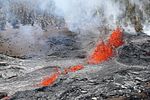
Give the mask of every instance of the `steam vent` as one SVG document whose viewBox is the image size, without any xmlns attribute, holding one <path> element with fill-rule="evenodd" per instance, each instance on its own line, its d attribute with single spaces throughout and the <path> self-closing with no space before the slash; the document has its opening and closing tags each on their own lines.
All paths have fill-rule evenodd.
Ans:
<svg viewBox="0 0 150 100">
<path fill-rule="evenodd" d="M 150 0 L 0 0 L 0 100 L 150 100 Z"/>
</svg>

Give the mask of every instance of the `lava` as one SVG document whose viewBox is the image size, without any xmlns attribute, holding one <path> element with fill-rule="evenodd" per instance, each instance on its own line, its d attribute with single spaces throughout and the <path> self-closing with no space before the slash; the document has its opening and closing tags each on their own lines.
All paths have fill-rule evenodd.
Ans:
<svg viewBox="0 0 150 100">
<path fill-rule="evenodd" d="M 82 65 L 75 65 L 77 66 L 73 66 L 66 69 L 63 70 L 65 71 L 60 71 L 58 68 L 54 69 L 58 72 L 53 73 L 51 76 L 44 79 L 42 81 L 39 85 L 42 86 L 48 86 L 53 84 L 58 78 L 61 74 L 67 74 L 69 72 L 75 72 L 84 68 L 84 66 Z"/>
<path fill-rule="evenodd" d="M 123 40 L 123 33 L 121 29 L 120 28 L 116 28 L 109 37 L 108 42 L 110 45 L 116 48 L 120 46 L 124 43 Z"/>
<path fill-rule="evenodd" d="M 91 54 L 88 59 L 88 64 L 97 64 L 102 63 L 102 62 L 107 60 L 111 57 L 113 56 L 114 52 L 115 51 L 117 47 L 121 46 L 123 43 L 123 34 L 121 29 L 120 28 L 116 28 L 109 37 L 108 40 L 107 42 L 106 40 L 106 44 L 104 41 L 98 43 L 95 48 Z M 62 71 L 58 70 L 57 68 L 54 70 L 58 71 L 56 72 L 49 77 L 44 79 L 40 84 L 42 86 L 46 86 L 51 85 L 57 80 L 60 75 L 69 73 L 70 72 L 75 72 L 84 68 L 84 66 L 79 64 L 79 65 L 74 66 L 67 68 L 66 68 Z"/>
<path fill-rule="evenodd" d="M 116 48 L 122 45 L 123 43 L 123 34 L 120 28 L 116 28 L 109 37 L 108 41 L 105 43 L 103 41 L 99 43 L 89 57 L 88 62 L 90 64 L 98 64 L 109 59 L 109 58 L 113 56 L 115 49 Z"/>
<path fill-rule="evenodd" d="M 107 60 L 107 59 L 113 55 L 113 48 L 112 50 L 111 46 L 108 46 L 110 45 L 103 43 L 105 42 L 100 42 L 102 43 L 98 44 L 92 53 L 88 60 L 88 63 L 91 64 L 97 64 Z"/>
<path fill-rule="evenodd" d="M 64 70 L 65 73 L 71 72 L 75 72 L 84 68 L 84 66 L 82 65 L 75 65 L 77 66 L 73 66 Z"/>
<path fill-rule="evenodd" d="M 48 77 L 43 80 L 42 81 L 40 84 L 40 86 L 48 86 L 53 84 L 58 78 L 60 74 L 57 72 L 55 73 L 54 73 L 49 77 Z"/>
</svg>

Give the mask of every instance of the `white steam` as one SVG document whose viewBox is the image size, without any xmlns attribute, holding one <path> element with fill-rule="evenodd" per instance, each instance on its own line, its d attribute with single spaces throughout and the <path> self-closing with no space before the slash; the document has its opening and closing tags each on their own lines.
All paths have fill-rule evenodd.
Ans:
<svg viewBox="0 0 150 100">
<path fill-rule="evenodd" d="M 126 6 L 128 6 L 124 3 L 127 1 L 113 0 L 43 0 L 0 0 L 0 2 L 3 7 L 3 9 L 8 13 L 5 15 L 9 16 L 8 19 L 15 15 L 13 15 L 11 14 L 11 10 L 10 6 L 14 4 L 16 4 L 25 5 L 27 9 L 34 10 L 41 13 L 47 13 L 55 16 L 56 15 L 63 18 L 65 20 L 66 24 L 67 27 L 72 31 L 78 32 L 80 28 L 81 29 L 87 30 L 92 28 L 94 29 L 98 27 L 105 26 L 110 26 L 113 28 L 119 25 L 122 26 L 122 23 L 118 21 L 123 20 L 121 18 L 125 12 Z M 149 18 L 146 13 L 144 8 L 145 4 L 150 4 L 150 1 L 148 0 L 129 0 L 129 1 L 132 5 L 136 5 L 138 9 L 142 11 L 143 17 L 144 20 Z M 142 24 L 147 24 L 148 22 L 144 23 Z"/>
<path fill-rule="evenodd" d="M 108 24 L 113 25 L 115 25 L 117 18 L 122 12 L 121 10 L 120 12 L 120 7 L 118 3 L 113 0 L 53 0 L 55 3 L 56 9 L 55 13 L 60 16 L 64 17 L 65 20 L 70 30 L 75 31 L 80 28 L 80 29 L 85 28 L 87 29 L 93 27 L 93 28 L 98 27 L 103 24 L 102 21 L 103 21 L 105 17 L 105 21 L 106 20 Z"/>
<path fill-rule="evenodd" d="M 43 0 L 10 0 L 12 1 L 6 0 L 0 0 L 7 8 L 9 10 L 7 15 L 7 16 L 11 16 L 13 15 L 9 14 L 9 11 L 11 12 L 11 8 L 9 8 L 9 5 L 18 4 L 28 6 L 25 8 L 30 9 L 37 10 L 40 12 L 49 12 L 50 14 L 54 14 L 63 18 L 64 18 L 68 28 L 72 31 L 76 31 L 79 29 L 85 29 L 98 27 L 104 24 L 103 21 L 107 21 L 104 23 L 110 25 L 115 26 L 117 19 L 122 13 L 123 12 L 119 3 L 115 0 Z"/>
<path fill-rule="evenodd" d="M 128 3 L 124 0 L 0 0 L 0 19 L 4 19 L 7 22 L 4 33 L 5 34 L 1 33 L 4 38 L 9 38 L 10 42 L 9 41 L 2 46 L 5 48 L 0 47 L 0 51 L 5 51 L 4 48 L 13 52 L 19 55 L 33 55 L 40 54 L 44 53 L 45 55 L 52 47 L 48 47 L 48 43 L 47 41 L 49 37 L 52 37 L 52 34 L 58 33 L 60 35 L 57 31 L 62 28 L 63 31 L 66 27 L 71 31 L 78 33 L 79 40 L 82 41 L 82 48 L 86 48 L 86 51 L 90 51 L 92 47 L 92 43 L 94 44 L 99 37 L 105 39 L 109 33 L 110 29 L 114 29 L 118 26 L 122 26 L 124 29 L 130 33 L 136 33 L 133 24 L 128 20 L 126 20 L 127 15 L 125 14 L 127 9 Z M 150 29 L 149 18 L 148 14 L 145 10 L 145 5 L 150 4 L 150 0 L 129 0 L 129 4 L 130 3 L 134 6 L 136 10 L 130 15 L 134 14 L 140 16 L 139 10 L 141 11 L 142 19 L 142 23 L 144 27 L 144 32 L 150 35 Z M 13 29 L 14 25 L 16 28 L 18 24 L 20 29 Z M 46 32 L 43 31 L 45 27 L 49 30 Z M 48 28 L 45 24 L 46 23 L 50 22 Z M 57 22 L 57 17 L 62 21 Z M 3 21 L 0 20 L 0 26 L 2 25 Z M 50 21 L 46 19 L 52 18 L 53 19 Z M 30 24 L 33 20 L 34 24 Z M 17 25 L 14 23 L 18 21 Z M 89 46 L 89 50 L 87 46 Z M 56 16 L 56 21 L 55 19 Z"/>
</svg>

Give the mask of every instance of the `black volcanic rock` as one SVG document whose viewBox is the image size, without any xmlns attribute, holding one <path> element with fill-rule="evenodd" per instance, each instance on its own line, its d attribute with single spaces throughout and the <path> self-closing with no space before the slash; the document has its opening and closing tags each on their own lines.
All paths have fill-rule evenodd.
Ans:
<svg viewBox="0 0 150 100">
<path fill-rule="evenodd" d="M 64 58 L 67 57 L 75 58 L 73 57 L 81 58 L 85 58 L 86 56 L 86 52 L 81 50 L 81 43 L 76 40 L 78 39 L 74 36 L 59 35 L 59 36 L 50 37 L 47 42 L 47 43 L 49 47 L 50 48 L 48 54 L 46 55 L 58 57 Z"/>
<path fill-rule="evenodd" d="M 132 65 L 150 65 L 150 41 L 148 40 L 147 40 L 143 43 L 137 42 L 139 43 L 132 42 L 128 44 L 127 44 L 121 48 L 119 49 L 118 60 L 119 62 Z"/>
<path fill-rule="evenodd" d="M 135 95 L 135 93 L 139 93 L 140 91 L 144 90 L 147 95 L 147 98 L 149 98 L 149 89 L 147 89 L 144 87 L 144 83 L 149 80 L 150 74 L 150 70 L 145 71 L 145 69 L 139 68 L 132 68 L 128 69 L 117 71 L 110 75 L 108 75 L 103 78 L 103 82 L 99 77 L 100 76 L 95 77 L 97 80 L 97 84 L 91 84 L 91 83 L 90 79 L 84 80 L 86 79 L 75 78 L 71 80 L 69 79 L 61 81 L 60 80 L 61 83 L 60 84 L 55 86 L 55 84 L 52 86 L 44 87 L 39 89 L 33 90 L 24 91 L 15 93 L 15 95 L 13 95 L 11 100 L 18 100 L 23 99 L 36 100 L 37 98 L 41 98 L 41 100 L 74 100 L 75 98 L 78 100 L 93 100 L 91 99 L 101 100 L 110 98 L 114 96 L 122 96 L 130 98 L 128 99 L 131 100 L 136 100 L 134 99 L 140 100 L 142 97 L 139 95 Z M 28 99 L 31 98 L 33 99 Z"/>
<path fill-rule="evenodd" d="M 53 85 L 32 90 L 21 91 L 16 93 L 12 96 L 10 100 L 38 100 L 36 99 L 45 100 L 97 100 L 107 100 L 105 99 L 112 100 L 120 100 L 120 98 L 123 98 L 123 100 L 149 100 L 150 96 L 150 85 L 145 85 L 150 83 L 150 66 L 149 68 L 150 62 L 149 57 L 150 57 L 149 53 L 150 43 L 149 38 L 145 38 L 145 35 L 143 38 L 138 36 L 133 36 L 131 39 L 130 43 L 126 44 L 120 48 L 118 50 L 118 55 L 116 59 L 116 63 L 114 60 L 106 62 L 102 65 L 105 66 L 101 69 L 97 69 L 102 66 L 100 65 L 96 65 L 97 70 L 96 72 L 92 72 L 90 71 L 81 77 L 71 77 L 71 75 L 63 76 L 56 82 Z M 88 67 L 92 70 L 93 66 Z"/>
<path fill-rule="evenodd" d="M 7 96 L 7 93 L 3 92 L 0 92 L 0 99 L 1 99 Z"/>
</svg>

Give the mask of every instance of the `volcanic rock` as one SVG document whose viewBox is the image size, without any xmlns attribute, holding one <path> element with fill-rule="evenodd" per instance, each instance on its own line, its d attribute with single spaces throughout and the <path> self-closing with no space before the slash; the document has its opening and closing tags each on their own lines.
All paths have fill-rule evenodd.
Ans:
<svg viewBox="0 0 150 100">
<path fill-rule="evenodd" d="M 90 66 L 85 66 L 85 69 L 79 73 L 75 75 L 76 76 L 70 74 L 62 77 L 56 82 L 52 85 L 51 86 L 43 87 L 37 89 L 22 91 L 16 92 L 13 96 L 12 94 L 11 100 L 16 100 L 25 99 L 34 100 L 38 99 L 47 100 L 75 100 L 73 99 L 82 100 L 103 100 L 107 99 L 112 100 L 140 100 L 142 99 L 147 100 L 150 98 L 149 91 L 150 87 L 148 84 L 150 81 L 150 76 L 149 57 L 148 53 L 150 49 L 149 48 L 149 41 L 148 39 L 141 41 L 137 40 L 135 40 L 129 44 L 125 44 L 125 45 L 118 49 L 118 55 L 116 59 L 117 60 L 113 59 L 109 61 L 99 65 L 94 66 L 88 65 Z M 98 67 L 103 66 L 102 69 Z"/>
<path fill-rule="evenodd" d="M 1 99 L 7 96 L 7 93 L 3 92 L 0 92 L 0 99 Z"/>
<path fill-rule="evenodd" d="M 139 39 L 131 40 L 131 42 L 127 44 L 120 48 L 118 56 L 118 61 L 122 63 L 133 65 L 150 65 L 150 37 L 146 37 L 148 38 L 145 38 L 145 40 L 142 41 L 142 38 L 140 41 L 140 38 Z M 139 35 L 144 39 L 144 37 L 146 36 L 143 36 Z M 135 38 L 139 37 L 139 36 L 138 36 Z"/>
</svg>

